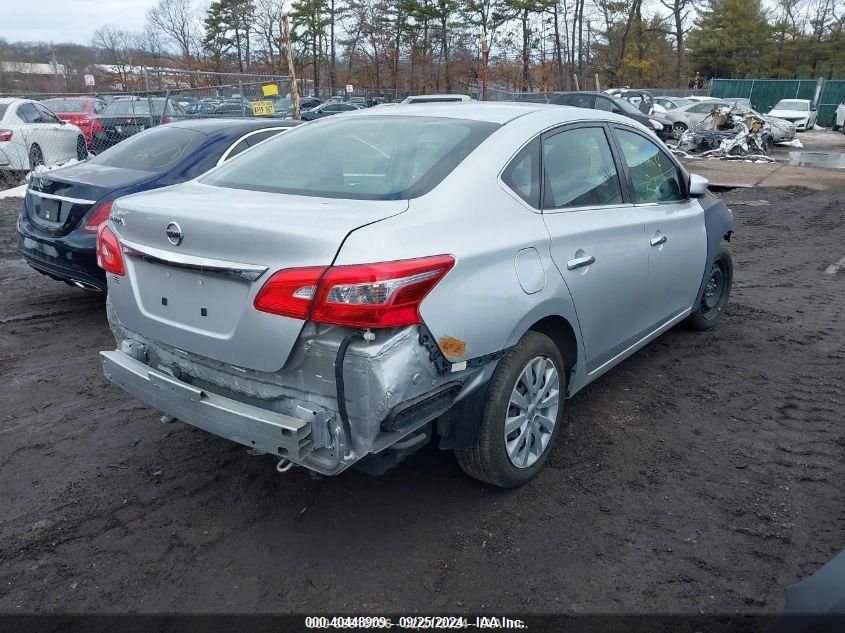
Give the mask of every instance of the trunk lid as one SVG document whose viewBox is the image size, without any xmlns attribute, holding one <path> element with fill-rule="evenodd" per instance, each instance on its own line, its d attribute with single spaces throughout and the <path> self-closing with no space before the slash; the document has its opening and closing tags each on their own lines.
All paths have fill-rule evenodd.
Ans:
<svg viewBox="0 0 845 633">
<path fill-rule="evenodd" d="M 356 228 L 405 211 L 408 201 L 374 201 L 319 198 L 230 189 L 191 182 L 120 199 L 114 206 L 110 226 L 123 245 L 126 276 L 110 276 L 109 297 L 118 320 L 130 330 L 185 351 L 239 367 L 269 372 L 281 369 L 302 329 L 303 321 L 258 311 L 253 306 L 255 295 L 274 272 L 286 268 L 331 265 L 345 237 Z"/>
<path fill-rule="evenodd" d="M 141 183 L 156 176 L 156 174 L 126 169 L 81 163 L 80 164 L 41 174 L 33 174 L 26 195 L 27 214 L 31 222 L 46 233 L 58 236 L 66 235 L 76 228 L 82 220 L 98 201 L 117 189 Z"/>
</svg>

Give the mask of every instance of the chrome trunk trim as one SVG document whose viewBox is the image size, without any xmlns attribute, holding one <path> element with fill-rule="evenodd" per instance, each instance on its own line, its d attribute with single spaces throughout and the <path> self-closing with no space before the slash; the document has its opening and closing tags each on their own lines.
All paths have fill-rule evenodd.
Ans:
<svg viewBox="0 0 845 633">
<path fill-rule="evenodd" d="M 199 271 L 206 273 L 235 277 L 250 281 L 257 281 L 266 271 L 268 267 L 256 265 L 213 259 L 168 251 L 127 241 L 121 240 L 123 254 L 147 261 L 174 267 Z"/>
</svg>

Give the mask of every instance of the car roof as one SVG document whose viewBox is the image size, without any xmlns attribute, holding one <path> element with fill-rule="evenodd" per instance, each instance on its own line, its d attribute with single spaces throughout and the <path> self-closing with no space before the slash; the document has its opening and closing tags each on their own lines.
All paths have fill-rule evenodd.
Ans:
<svg viewBox="0 0 845 633">
<path fill-rule="evenodd" d="M 520 117 L 541 110 L 565 107 L 553 104 L 541 104 L 529 102 L 475 102 L 471 101 L 460 103 L 429 103 L 422 105 L 398 104 L 389 108 L 367 109 L 343 114 L 343 116 L 411 116 L 449 118 L 480 121 L 503 124 Z"/>
<path fill-rule="evenodd" d="M 166 124 L 170 127 L 189 129 L 206 134 L 214 134 L 220 132 L 246 133 L 250 131 L 271 128 L 293 127 L 301 123 L 289 119 L 263 118 L 201 118 L 203 119 L 181 120 Z"/>
</svg>

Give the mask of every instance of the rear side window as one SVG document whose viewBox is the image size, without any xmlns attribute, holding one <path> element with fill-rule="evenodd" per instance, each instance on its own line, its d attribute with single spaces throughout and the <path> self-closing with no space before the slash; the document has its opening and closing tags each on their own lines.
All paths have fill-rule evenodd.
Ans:
<svg viewBox="0 0 845 633">
<path fill-rule="evenodd" d="M 0 120 L 2 120 L 9 105 L 5 104 L 0 104 Z"/>
<path fill-rule="evenodd" d="M 265 130 L 251 135 L 246 139 L 250 147 L 254 146 L 263 141 L 281 132 L 283 130 Z"/>
<path fill-rule="evenodd" d="M 502 175 L 503 182 L 523 200 L 534 208 L 539 208 L 540 187 L 539 176 L 539 140 L 535 139 L 519 152 L 505 169 Z"/>
<path fill-rule="evenodd" d="M 565 131 L 543 139 L 542 156 L 543 171 L 545 180 L 543 208 L 547 209 L 618 204 L 622 202 L 622 191 L 613 158 L 603 127 L 585 127 Z"/>
<path fill-rule="evenodd" d="M 299 127 L 278 136 L 201 178 L 203 183 L 224 187 L 321 197 L 386 200 L 414 198 L 427 193 L 439 183 L 471 152 L 500 125 L 493 123 L 446 118 L 405 116 L 363 116 L 333 118 Z"/>
<path fill-rule="evenodd" d="M 39 119 L 39 115 L 37 111 L 32 103 L 26 103 L 18 107 L 17 112 L 18 116 L 24 121 L 30 123 L 36 123 Z"/>
<path fill-rule="evenodd" d="M 92 158 L 87 162 L 113 167 L 152 172 L 160 172 L 170 168 L 196 149 L 207 136 L 194 130 L 165 126 L 151 129 L 134 135 Z"/>
<path fill-rule="evenodd" d="M 617 129 L 616 135 L 629 171 L 634 191 L 634 203 L 651 203 L 681 200 L 685 198 L 680 170 L 670 158 L 653 142 L 635 133 Z"/>
</svg>

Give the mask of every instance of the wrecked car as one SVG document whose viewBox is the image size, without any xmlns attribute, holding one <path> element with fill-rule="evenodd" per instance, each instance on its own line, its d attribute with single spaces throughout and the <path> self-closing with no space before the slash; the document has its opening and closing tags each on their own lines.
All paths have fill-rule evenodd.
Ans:
<svg viewBox="0 0 845 633">
<path fill-rule="evenodd" d="M 767 155 L 774 143 L 772 128 L 762 116 L 752 110 L 738 106 L 722 103 L 713 104 L 704 102 L 696 105 L 701 106 L 706 105 L 711 109 L 703 119 L 679 136 L 678 151 L 689 153 L 701 152 L 701 157 L 752 157 L 770 161 Z"/>
<path fill-rule="evenodd" d="M 564 401 L 653 339 L 682 320 L 697 330 L 714 328 L 728 303 L 734 266 L 725 244 L 733 229 L 731 211 L 707 194 L 707 180 L 689 175 L 647 128 L 625 117 L 595 110 L 506 103 L 392 107 L 346 114 L 275 137 L 190 182 L 118 199 L 99 233 L 98 256 L 108 278 L 107 313 L 117 348 L 100 353 L 106 378 L 165 414 L 276 458 L 279 472 L 295 464 L 331 476 L 352 466 L 380 474 L 431 441 L 455 453 L 462 469 L 474 478 L 505 488 L 524 484 L 540 471 L 562 430 Z"/>
</svg>

